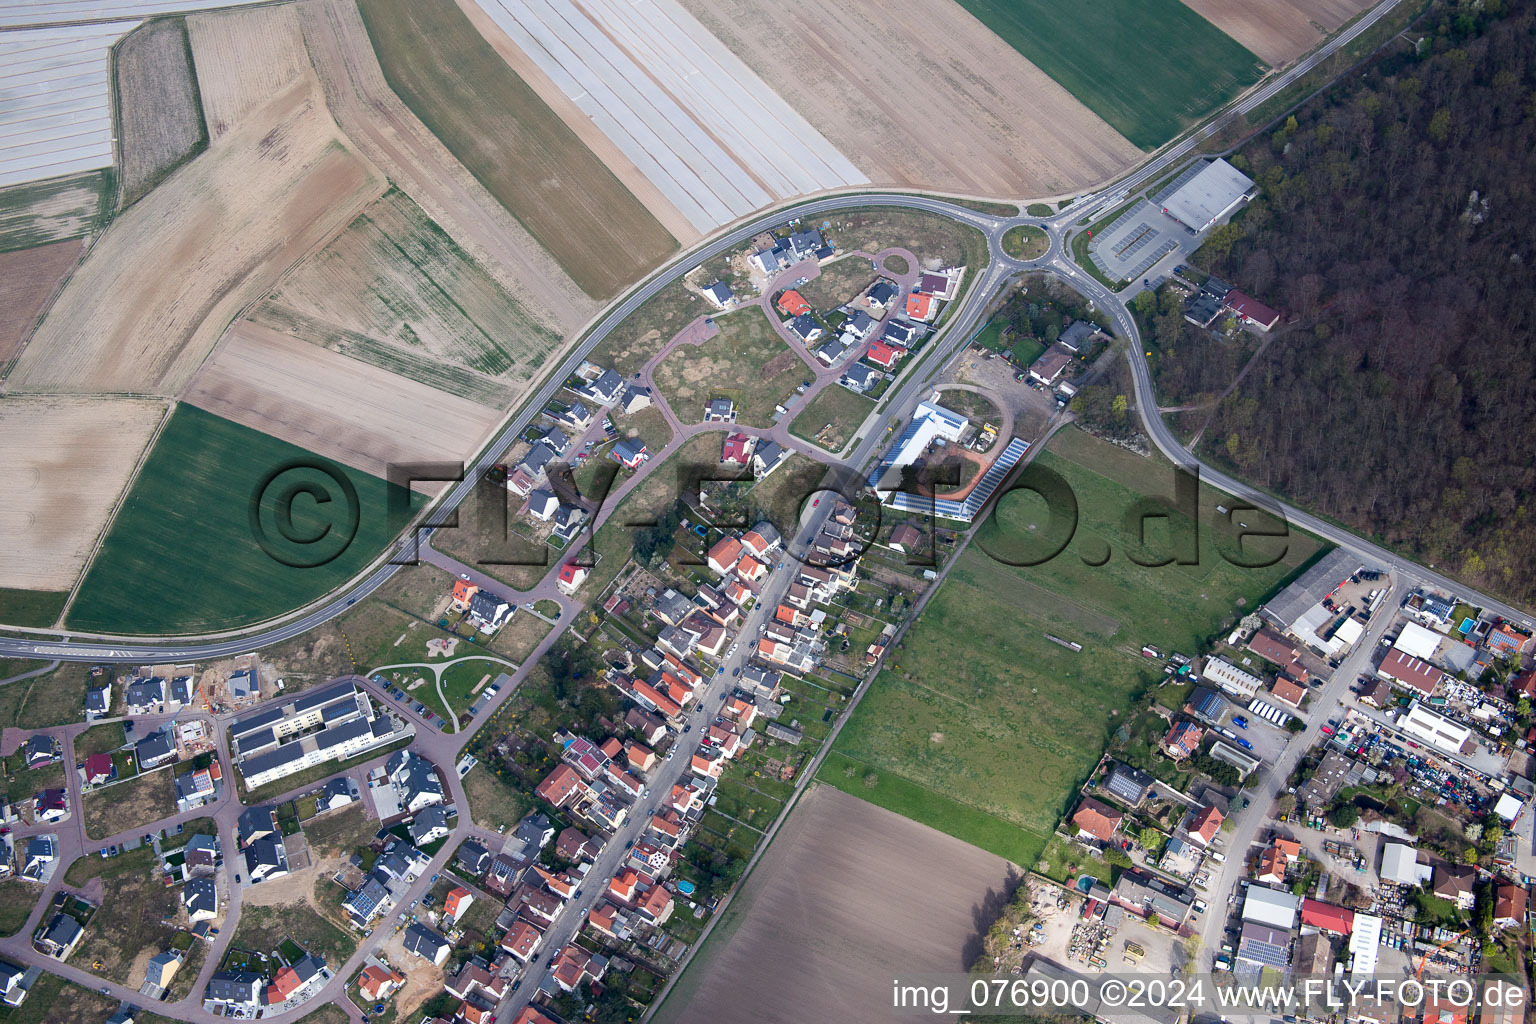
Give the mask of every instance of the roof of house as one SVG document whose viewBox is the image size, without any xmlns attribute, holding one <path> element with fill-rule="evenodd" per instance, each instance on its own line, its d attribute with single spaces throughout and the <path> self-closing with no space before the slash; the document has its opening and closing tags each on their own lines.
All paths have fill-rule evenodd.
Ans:
<svg viewBox="0 0 1536 1024">
<path fill-rule="evenodd" d="M 1406 687 L 1417 691 L 1426 696 L 1432 695 L 1445 676 L 1441 670 L 1394 647 L 1387 655 L 1380 665 L 1379 671 L 1395 680 Z"/>
<path fill-rule="evenodd" d="M 1435 865 L 1431 885 L 1434 892 L 1438 895 L 1455 898 L 1471 892 L 1476 875 L 1474 869 L 1469 866 L 1445 863 Z"/>
<path fill-rule="evenodd" d="M 777 306 L 787 314 L 796 316 L 810 312 L 811 306 L 798 291 L 792 289 L 784 292 L 777 301 Z"/>
<path fill-rule="evenodd" d="M 85 775 L 88 780 L 101 776 L 110 776 L 113 769 L 113 762 L 110 754 L 92 754 L 87 757 L 84 763 Z"/>
<path fill-rule="evenodd" d="M 1233 290 L 1226 295 L 1225 304 L 1238 314 L 1259 324 L 1267 326 L 1276 322 L 1280 316 L 1277 311 L 1239 291 Z"/>
<path fill-rule="evenodd" d="M 1191 822 L 1190 833 L 1200 835 L 1208 844 L 1219 831 L 1224 819 L 1222 812 L 1214 806 L 1207 806 L 1202 808 L 1196 813 Z"/>
<path fill-rule="evenodd" d="M 931 295 L 914 292 L 909 295 L 905 306 L 906 314 L 916 319 L 925 320 L 932 315 L 938 300 Z"/>
<path fill-rule="evenodd" d="M 889 345 L 882 341 L 876 340 L 869 345 L 866 356 L 871 362 L 877 363 L 883 367 L 888 368 L 896 362 L 905 351 Z"/>
<path fill-rule="evenodd" d="M 1495 892 L 1494 916 L 1496 920 L 1512 920 L 1518 922 L 1524 921 L 1527 905 L 1527 890 L 1521 886 L 1508 883 L 1498 885 Z"/>
<path fill-rule="evenodd" d="M 1307 692 L 1305 687 L 1284 676 L 1278 676 L 1271 685 L 1271 691 L 1276 698 L 1286 703 L 1299 708 Z"/>
<path fill-rule="evenodd" d="M 1081 830 L 1102 841 L 1108 841 L 1113 835 L 1124 817 L 1122 813 L 1088 796 L 1084 800 L 1072 817 L 1073 823 Z"/>
<path fill-rule="evenodd" d="M 1353 928 L 1354 910 L 1308 898 L 1303 900 L 1301 911 L 1302 924 L 1342 935 L 1349 934 Z"/>
<path fill-rule="evenodd" d="M 730 462 L 745 465 L 749 458 L 749 452 L 751 445 L 751 437 L 740 432 L 727 435 L 723 442 L 721 460 L 723 462 Z"/>
<path fill-rule="evenodd" d="M 419 922 L 413 922 L 405 930 L 402 940 L 404 946 L 407 951 L 416 953 L 429 959 L 435 959 L 438 950 L 449 945 L 447 940 L 441 935 Z"/>
</svg>

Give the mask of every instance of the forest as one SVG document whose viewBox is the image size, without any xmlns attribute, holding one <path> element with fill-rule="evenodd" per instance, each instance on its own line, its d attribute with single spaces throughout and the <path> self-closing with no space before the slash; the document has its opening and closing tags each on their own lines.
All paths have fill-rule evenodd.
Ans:
<svg viewBox="0 0 1536 1024">
<path fill-rule="evenodd" d="M 1287 322 L 1216 411 L 1201 442 L 1201 454 L 1229 465 L 1253 482 L 1328 515 L 1444 571 L 1528 606 L 1536 604 L 1536 530 L 1531 529 L 1536 473 L 1536 392 L 1533 381 L 1536 239 L 1536 22 L 1530 2 L 1486 1 L 1437 7 L 1411 30 L 1398 52 L 1312 101 L 1267 137 L 1254 140 L 1233 160 L 1260 184 L 1259 196 L 1234 224 L 1216 232 L 1198 256 L 1204 268 L 1282 310 Z M 1167 380 L 1186 395 L 1208 394 L 1222 386 L 1208 352 Z M 1236 363 L 1225 355 L 1218 370 L 1229 380 Z"/>
</svg>

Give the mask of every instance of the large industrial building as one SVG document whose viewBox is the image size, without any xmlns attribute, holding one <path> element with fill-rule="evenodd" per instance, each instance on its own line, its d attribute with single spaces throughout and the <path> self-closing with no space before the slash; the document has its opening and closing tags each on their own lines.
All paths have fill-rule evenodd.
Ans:
<svg viewBox="0 0 1536 1024">
<path fill-rule="evenodd" d="M 303 693 L 279 705 L 274 704 L 236 719 L 231 728 L 231 741 L 237 764 L 248 788 L 255 788 L 326 761 L 340 761 L 399 739 L 393 721 L 386 715 L 377 714 L 369 698 L 351 682 L 341 682 Z"/>
<path fill-rule="evenodd" d="M 1184 173 L 1172 186 L 1172 191 L 1160 200 L 1162 211 L 1193 232 L 1201 233 L 1255 195 L 1255 183 L 1225 160 L 1219 158 L 1202 165 L 1197 165 Z"/>
<path fill-rule="evenodd" d="M 971 522 L 1028 449 L 1028 443 L 1018 438 L 1011 438 L 998 457 L 963 498 L 951 500 L 901 490 L 906 469 L 923 456 L 936 441 L 955 442 L 961 438 L 968 424 L 965 416 L 926 400 L 917 406 L 910 424 L 890 447 L 869 478 L 869 483 L 876 491 L 884 505 L 901 510 L 930 514 L 965 522 Z"/>
</svg>

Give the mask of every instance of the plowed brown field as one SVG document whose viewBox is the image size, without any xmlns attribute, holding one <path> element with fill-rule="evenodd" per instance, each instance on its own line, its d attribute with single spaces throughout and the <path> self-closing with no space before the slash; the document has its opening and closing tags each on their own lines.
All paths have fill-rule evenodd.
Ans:
<svg viewBox="0 0 1536 1024">
<path fill-rule="evenodd" d="M 1248 0 L 1184 0 L 1185 4 L 1273 67 L 1282 67 L 1320 43 L 1326 37 L 1371 4 L 1369 0 L 1265 0 L 1259 3 Z"/>
</svg>

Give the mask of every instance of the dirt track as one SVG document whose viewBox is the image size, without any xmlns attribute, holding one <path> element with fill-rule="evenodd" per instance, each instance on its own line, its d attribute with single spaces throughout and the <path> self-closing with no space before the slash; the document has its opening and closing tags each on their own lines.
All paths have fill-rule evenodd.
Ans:
<svg viewBox="0 0 1536 1024">
<path fill-rule="evenodd" d="M 1248 0 L 1183 0 L 1188 6 L 1272 66 L 1283 66 L 1315 46 L 1352 17 L 1370 5 L 1368 0 L 1267 0 L 1261 4 Z"/>
<path fill-rule="evenodd" d="M 383 478 L 391 462 L 455 460 L 468 456 L 497 421 L 499 413 L 323 348 L 242 320 L 231 326 L 214 355 L 187 388 L 185 402 Z"/>
<path fill-rule="evenodd" d="M 658 1014 L 659 1024 L 800 1024 L 805 1021 L 865 1021 L 890 1019 L 890 978 L 920 972 L 961 972 L 979 950 L 968 948 L 999 910 L 1015 868 L 1000 858 L 829 787 L 816 786 L 802 799 L 728 912 L 737 923 L 727 938 L 715 937 Z"/>
<path fill-rule="evenodd" d="M 915 0 L 782 0 L 768 5 L 751 0 L 681 0 L 684 6 L 877 184 L 989 195 L 1052 195 L 1107 179 L 1141 156 L 1136 148 L 956 3 Z"/>
<path fill-rule="evenodd" d="M 388 88 L 353 0 L 306 0 L 298 6 L 315 67 L 336 119 L 361 151 L 475 258 L 525 307 L 566 334 L 590 317 L 599 307 L 475 178 L 448 151 Z"/>
<path fill-rule="evenodd" d="M 0 549 L 7 553 L 0 561 L 0 587 L 59 591 L 72 587 L 113 507 L 166 409 L 163 402 L 111 399 L 35 398 L 0 398 L 0 480 L 6 481 L 5 501 L 0 504 Z"/>
</svg>

